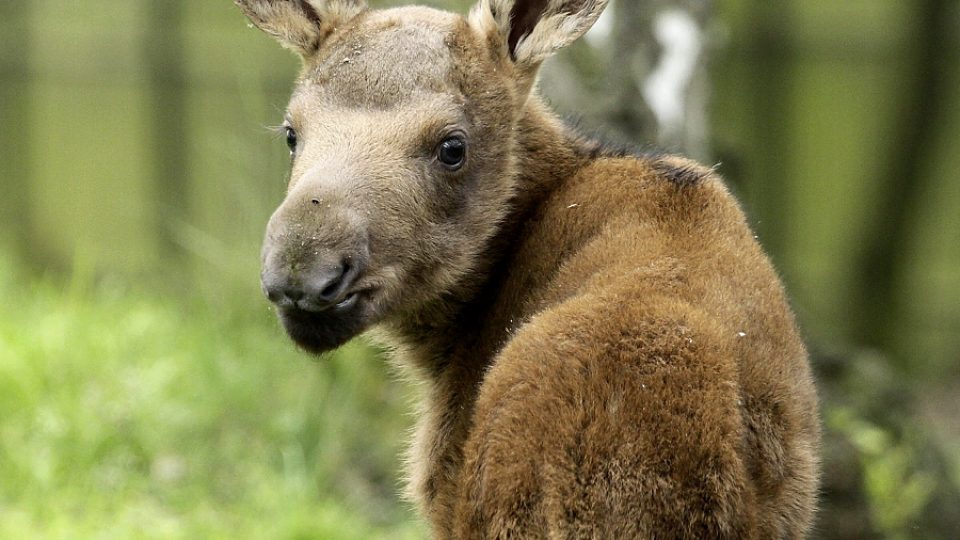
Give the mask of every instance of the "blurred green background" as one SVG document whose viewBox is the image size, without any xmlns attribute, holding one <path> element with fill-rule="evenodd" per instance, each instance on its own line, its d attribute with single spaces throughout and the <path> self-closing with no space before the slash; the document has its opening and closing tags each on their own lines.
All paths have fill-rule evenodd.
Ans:
<svg viewBox="0 0 960 540">
<path fill-rule="evenodd" d="M 358 342 L 317 362 L 293 350 L 258 289 L 258 250 L 262 228 L 285 191 L 286 148 L 265 126 L 278 125 L 299 61 L 249 25 L 228 0 L 113 0 L 61 2 L 0 2 L 0 538 L 424 538 L 426 530 L 398 495 L 413 393 L 370 348 Z M 960 526 L 960 113 L 960 7 L 944 0 L 718 0 L 707 10 L 705 1 L 658 1 L 648 7 L 679 6 L 707 21 L 705 139 L 691 152 L 720 166 L 787 284 L 817 369 L 826 433 L 823 498 L 816 538 L 955 538 Z M 548 64 L 542 88 L 561 112 L 578 116 L 583 127 L 649 142 L 652 128 L 626 111 L 612 77 L 632 22 L 629 5 L 615 4 L 612 37 L 583 41 Z M 426 2 L 464 11 L 470 1 Z"/>
</svg>

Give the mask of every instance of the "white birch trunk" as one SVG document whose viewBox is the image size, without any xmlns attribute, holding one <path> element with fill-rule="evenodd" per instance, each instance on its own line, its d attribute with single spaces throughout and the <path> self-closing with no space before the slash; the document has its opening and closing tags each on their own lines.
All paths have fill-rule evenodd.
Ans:
<svg viewBox="0 0 960 540">
<path fill-rule="evenodd" d="M 543 90 L 557 102 L 558 108 L 582 117 L 592 128 L 612 133 L 615 138 L 634 144 L 654 144 L 666 150 L 680 152 L 702 160 L 709 160 L 707 105 L 709 94 L 707 66 L 709 47 L 707 28 L 710 14 L 710 0 L 612 0 L 607 12 L 587 36 L 587 42 L 593 50 L 546 67 Z"/>
</svg>

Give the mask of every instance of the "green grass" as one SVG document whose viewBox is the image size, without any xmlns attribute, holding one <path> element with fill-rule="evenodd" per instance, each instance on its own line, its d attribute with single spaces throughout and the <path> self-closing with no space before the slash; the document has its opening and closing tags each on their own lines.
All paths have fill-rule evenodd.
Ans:
<svg viewBox="0 0 960 540">
<path fill-rule="evenodd" d="M 5 257 L 0 257 L 0 474 L 0 538 L 275 538 L 280 539 L 423 538 L 423 528 L 399 501 L 398 456 L 407 427 L 405 386 L 389 380 L 384 364 L 361 345 L 351 345 L 333 357 L 313 361 L 290 346 L 264 303 L 254 295 L 230 295 L 204 300 L 148 292 L 117 282 L 94 285 L 82 277 L 69 282 L 24 277 Z"/>
</svg>

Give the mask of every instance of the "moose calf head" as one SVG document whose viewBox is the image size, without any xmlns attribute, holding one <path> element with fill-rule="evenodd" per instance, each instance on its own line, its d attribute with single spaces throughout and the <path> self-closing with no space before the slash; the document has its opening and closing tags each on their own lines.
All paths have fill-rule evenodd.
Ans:
<svg viewBox="0 0 960 540">
<path fill-rule="evenodd" d="M 304 65 L 287 109 L 284 127 L 293 162 L 287 196 L 269 221 L 262 253 L 262 285 L 291 337 L 306 350 L 320 352 L 337 347 L 372 324 L 410 314 L 444 298 L 463 283 L 504 220 L 517 187 L 518 137 L 516 130 L 541 61 L 585 32 L 599 16 L 607 0 L 480 0 L 468 18 L 418 6 L 371 12 L 362 0 L 236 0 L 238 5 L 254 24 L 300 55 Z"/>
</svg>

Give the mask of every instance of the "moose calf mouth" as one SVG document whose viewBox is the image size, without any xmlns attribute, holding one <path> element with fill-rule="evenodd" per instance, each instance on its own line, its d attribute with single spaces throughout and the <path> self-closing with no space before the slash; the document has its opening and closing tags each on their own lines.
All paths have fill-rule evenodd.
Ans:
<svg viewBox="0 0 960 540">
<path fill-rule="evenodd" d="M 300 347 L 309 353 L 318 354 L 332 350 L 342 345 L 366 329 L 368 325 L 367 292 L 354 292 L 347 295 L 340 303 L 322 311 L 309 311 L 293 306 L 277 309 L 278 316 L 284 328 L 292 340 Z"/>
<path fill-rule="evenodd" d="M 351 249 L 312 248 L 291 248 L 290 243 L 297 244 L 299 237 L 282 242 L 268 234 L 263 255 L 263 270 L 261 274 L 261 284 L 264 294 L 274 305 L 282 325 L 298 346 L 311 353 L 320 353 L 336 348 L 363 331 L 372 319 L 372 299 L 374 289 L 368 282 L 359 283 L 367 275 L 368 249 L 364 242 Z"/>
</svg>

